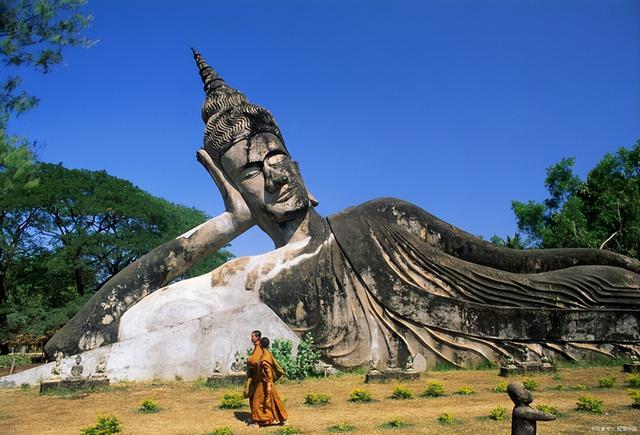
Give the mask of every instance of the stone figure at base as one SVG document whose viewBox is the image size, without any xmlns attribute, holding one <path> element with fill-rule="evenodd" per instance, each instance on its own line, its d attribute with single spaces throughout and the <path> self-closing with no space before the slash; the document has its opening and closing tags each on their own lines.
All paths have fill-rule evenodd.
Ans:
<svg viewBox="0 0 640 435">
<path fill-rule="evenodd" d="M 261 301 L 293 331 L 309 331 L 325 359 L 339 367 L 365 367 L 372 358 L 381 368 L 421 353 L 433 367 L 437 362 L 471 366 L 515 356 L 537 361 L 545 351 L 555 359 L 577 359 L 595 355 L 613 357 L 640 350 L 640 261 L 608 251 L 589 249 L 511 250 L 495 246 L 453 226 L 407 202 L 391 198 L 379 198 L 324 218 L 315 211 L 316 198 L 308 191 L 274 117 L 264 108 L 249 102 L 245 95 L 228 85 L 197 53 L 193 52 L 206 95 L 201 114 L 205 125 L 204 146 L 196 156 L 212 177 L 225 201 L 226 212 L 142 257 L 106 284 L 46 346 L 48 356 L 58 349 L 73 353 L 120 341 L 129 326 L 119 322 L 133 308 L 144 321 L 131 322 L 132 328 L 166 321 L 162 309 L 151 303 L 169 296 L 154 293 L 196 262 L 257 224 L 273 241 L 277 250 L 251 259 L 238 259 L 222 266 L 211 273 L 211 286 L 219 289 L 232 284 L 258 294 Z M 225 300 L 225 309 L 232 310 L 233 300 Z M 137 330 L 126 337 L 146 333 Z"/>
<path fill-rule="evenodd" d="M 95 372 L 91 377 L 93 379 L 102 379 L 106 378 L 106 360 L 104 356 L 100 356 L 96 365 Z"/>
<path fill-rule="evenodd" d="M 533 400 L 532 393 L 524 388 L 523 383 L 515 382 L 508 385 L 507 390 L 509 396 L 515 405 L 512 414 L 512 426 L 511 435 L 535 435 L 537 432 L 537 421 L 549 421 L 557 419 L 553 414 L 543 412 L 535 409 L 529 406 Z"/>
<path fill-rule="evenodd" d="M 72 366 L 71 371 L 71 375 L 69 379 L 82 379 L 83 367 L 81 364 L 82 357 L 81 355 L 77 355 L 75 359 L 75 364 Z"/>
<path fill-rule="evenodd" d="M 56 355 L 55 365 L 52 367 L 51 371 L 51 375 L 48 379 L 48 381 L 60 381 L 61 379 L 61 373 L 62 367 L 61 367 L 63 356 L 62 352 L 57 352 Z"/>
</svg>

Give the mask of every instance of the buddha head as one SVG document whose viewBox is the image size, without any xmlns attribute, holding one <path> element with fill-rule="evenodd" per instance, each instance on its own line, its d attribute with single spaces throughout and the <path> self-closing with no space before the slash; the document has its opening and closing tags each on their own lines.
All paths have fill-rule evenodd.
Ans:
<svg viewBox="0 0 640 435">
<path fill-rule="evenodd" d="M 238 190 L 259 226 L 268 233 L 270 228 L 287 223 L 306 214 L 309 208 L 318 204 L 308 192 L 301 177 L 297 162 L 293 161 L 286 147 L 279 128 L 271 114 L 264 108 L 250 103 L 242 93 L 228 86 L 204 60 L 198 52 L 193 52 L 204 86 L 206 97 L 202 109 L 202 118 L 206 125 L 204 136 L 204 149 L 232 186 Z"/>
</svg>

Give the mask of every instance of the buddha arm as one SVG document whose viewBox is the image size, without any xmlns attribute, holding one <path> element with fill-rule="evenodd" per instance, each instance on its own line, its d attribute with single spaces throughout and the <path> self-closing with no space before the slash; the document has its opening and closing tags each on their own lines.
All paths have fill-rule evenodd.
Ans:
<svg viewBox="0 0 640 435">
<path fill-rule="evenodd" d="M 117 338 L 118 319 L 132 306 L 149 294 L 173 281 L 191 267 L 226 245 L 253 225 L 253 220 L 243 219 L 229 212 L 225 212 L 182 235 L 159 246 L 122 270 L 103 285 L 70 321 L 46 343 L 45 352 L 50 357 L 57 351 L 72 354 L 114 342 Z"/>
</svg>

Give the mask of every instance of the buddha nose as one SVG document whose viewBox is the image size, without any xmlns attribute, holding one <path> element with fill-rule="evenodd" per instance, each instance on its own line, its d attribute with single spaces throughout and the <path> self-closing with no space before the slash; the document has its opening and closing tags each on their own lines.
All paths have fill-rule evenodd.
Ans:
<svg viewBox="0 0 640 435">
<path fill-rule="evenodd" d="M 266 164 L 263 169 L 265 174 L 265 184 L 267 191 L 271 192 L 275 192 L 282 186 L 288 183 L 289 179 L 286 173 L 280 170 L 274 168 Z"/>
</svg>

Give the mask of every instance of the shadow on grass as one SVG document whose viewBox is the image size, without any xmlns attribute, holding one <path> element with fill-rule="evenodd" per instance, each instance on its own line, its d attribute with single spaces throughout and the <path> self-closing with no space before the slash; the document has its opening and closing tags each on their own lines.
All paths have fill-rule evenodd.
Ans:
<svg viewBox="0 0 640 435">
<path fill-rule="evenodd" d="M 237 411 L 233 413 L 236 419 L 244 423 L 246 423 L 251 417 L 251 413 L 249 412 Z"/>
</svg>

